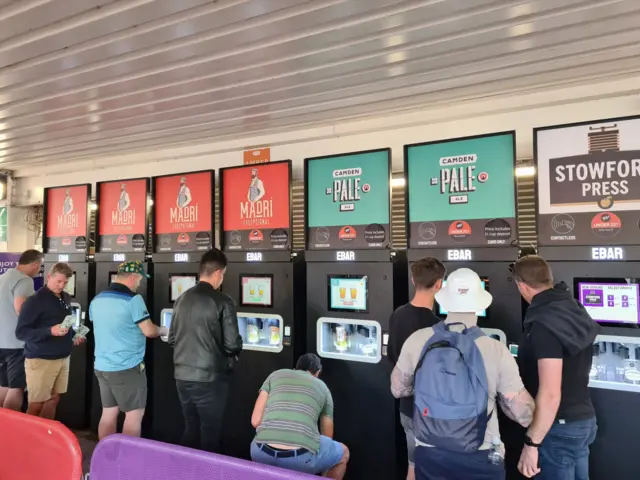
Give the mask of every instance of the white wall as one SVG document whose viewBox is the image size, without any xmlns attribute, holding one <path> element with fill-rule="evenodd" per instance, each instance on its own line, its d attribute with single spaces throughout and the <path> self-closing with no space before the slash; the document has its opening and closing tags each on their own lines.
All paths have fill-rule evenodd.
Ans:
<svg viewBox="0 0 640 480">
<path fill-rule="evenodd" d="M 197 145 L 176 146 L 160 150 L 146 151 L 114 157 L 102 157 L 76 162 L 20 168 L 14 172 L 15 179 L 13 201 L 19 205 L 32 205 L 42 203 L 43 187 L 84 183 L 94 183 L 98 181 L 150 176 L 236 165 L 242 163 L 242 149 L 271 146 L 271 160 L 292 159 L 294 166 L 294 179 L 303 178 L 303 158 L 385 147 L 392 147 L 393 170 L 403 170 L 403 145 L 449 138 L 511 130 L 516 130 L 518 159 L 528 159 L 533 157 L 533 128 L 543 126 L 640 114 L 640 75 L 621 79 L 549 90 L 541 88 L 528 93 L 506 94 L 479 100 L 457 102 L 453 105 L 440 105 L 406 113 L 367 118 L 360 120 L 263 136 Z"/>
</svg>

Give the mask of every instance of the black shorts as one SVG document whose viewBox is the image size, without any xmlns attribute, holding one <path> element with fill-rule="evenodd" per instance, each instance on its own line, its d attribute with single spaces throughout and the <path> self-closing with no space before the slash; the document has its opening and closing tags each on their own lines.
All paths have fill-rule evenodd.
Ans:
<svg viewBox="0 0 640 480">
<path fill-rule="evenodd" d="M 95 374 L 98 380 L 100 391 L 100 395 L 103 408 L 109 408 L 118 407 L 123 413 L 146 408 L 147 394 L 147 382 L 144 362 L 139 365 L 129 370 L 111 372 L 107 372 L 95 370 Z"/>
<path fill-rule="evenodd" d="M 0 387 L 5 387 L 19 389 L 25 389 L 26 387 L 25 365 L 24 350 L 22 349 L 0 349 Z"/>
</svg>

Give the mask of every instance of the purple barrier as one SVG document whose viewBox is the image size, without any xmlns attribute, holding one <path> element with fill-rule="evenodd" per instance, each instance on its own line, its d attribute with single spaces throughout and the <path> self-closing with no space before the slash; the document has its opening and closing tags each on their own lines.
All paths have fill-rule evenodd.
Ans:
<svg viewBox="0 0 640 480">
<path fill-rule="evenodd" d="M 112 435 L 100 442 L 95 449 L 91 462 L 90 480 L 210 480 L 214 479 L 241 480 L 309 480 L 319 478 L 312 476 L 267 466 L 248 461 L 200 451 L 150 440 L 134 438 L 121 435 Z"/>
</svg>

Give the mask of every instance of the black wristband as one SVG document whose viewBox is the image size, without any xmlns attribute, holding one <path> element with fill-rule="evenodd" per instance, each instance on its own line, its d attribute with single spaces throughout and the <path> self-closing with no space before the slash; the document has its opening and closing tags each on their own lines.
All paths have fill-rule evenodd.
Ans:
<svg viewBox="0 0 640 480">
<path fill-rule="evenodd" d="M 532 440 L 527 434 L 525 437 L 524 443 L 525 445 L 530 447 L 537 448 L 541 446 L 541 444 L 535 443 Z"/>
</svg>

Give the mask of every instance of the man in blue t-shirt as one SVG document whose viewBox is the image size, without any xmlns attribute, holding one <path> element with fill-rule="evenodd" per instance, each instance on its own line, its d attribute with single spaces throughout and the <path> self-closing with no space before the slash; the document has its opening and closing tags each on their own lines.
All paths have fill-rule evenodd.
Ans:
<svg viewBox="0 0 640 480">
<path fill-rule="evenodd" d="M 121 410 L 126 415 L 122 434 L 139 437 L 147 399 L 147 382 L 144 362 L 146 339 L 169 335 L 166 328 L 156 326 L 152 321 L 142 297 L 135 293 L 144 277 L 149 278 L 145 273 L 141 262 L 127 262 L 119 265 L 116 277 L 108 289 L 97 295 L 92 301 L 89 308 L 90 318 L 94 325 L 95 349 L 95 373 L 99 383 L 103 410 L 97 433 L 101 439 L 116 432 L 118 415 Z"/>
</svg>

